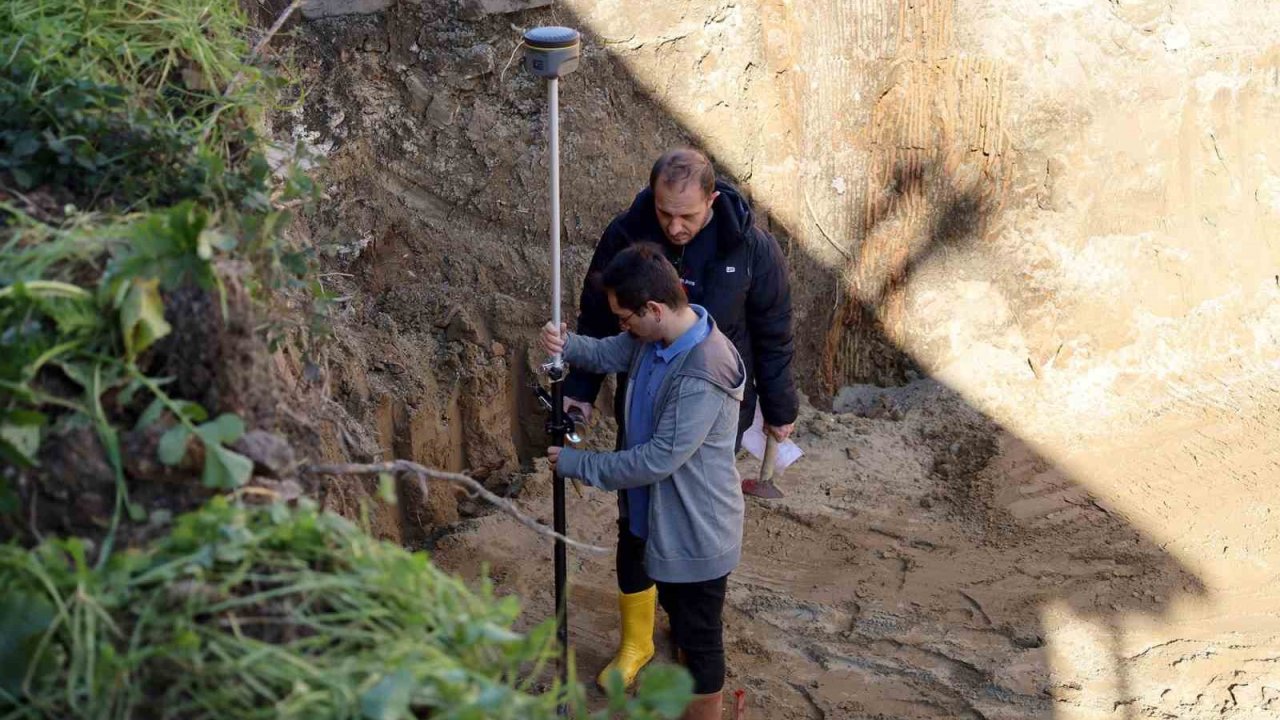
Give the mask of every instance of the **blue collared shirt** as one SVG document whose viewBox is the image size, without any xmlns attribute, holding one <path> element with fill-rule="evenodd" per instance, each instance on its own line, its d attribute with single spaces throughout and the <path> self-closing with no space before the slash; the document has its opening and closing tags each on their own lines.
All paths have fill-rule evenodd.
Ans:
<svg viewBox="0 0 1280 720">
<path fill-rule="evenodd" d="M 626 417 L 626 443 L 628 449 L 644 444 L 653 437 L 657 395 L 671 365 L 677 358 L 703 341 L 711 333 L 707 310 L 699 305 L 691 305 L 699 320 L 666 348 L 659 342 L 648 343 L 643 351 L 636 372 L 630 380 L 631 398 Z M 629 530 L 637 537 L 647 539 L 648 529 L 649 487 L 626 489 Z"/>
</svg>

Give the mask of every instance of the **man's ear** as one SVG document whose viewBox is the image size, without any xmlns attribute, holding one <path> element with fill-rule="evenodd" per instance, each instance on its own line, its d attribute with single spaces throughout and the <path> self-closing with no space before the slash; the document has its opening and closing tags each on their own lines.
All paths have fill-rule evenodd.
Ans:
<svg viewBox="0 0 1280 720">
<path fill-rule="evenodd" d="M 658 319 L 660 319 L 667 308 L 663 305 L 652 300 L 645 303 L 645 308 L 647 313 L 652 314 Z"/>
<path fill-rule="evenodd" d="M 714 203 L 715 201 L 721 194 L 719 191 L 714 191 L 710 197 L 709 205 Z"/>
</svg>

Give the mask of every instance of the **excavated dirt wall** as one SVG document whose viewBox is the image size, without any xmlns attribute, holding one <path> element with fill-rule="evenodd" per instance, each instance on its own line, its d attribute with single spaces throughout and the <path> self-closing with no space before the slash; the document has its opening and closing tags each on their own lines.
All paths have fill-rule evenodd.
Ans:
<svg viewBox="0 0 1280 720">
<path fill-rule="evenodd" d="M 542 423 L 524 387 L 539 359 L 529 341 L 548 313 L 544 89 L 519 68 L 520 29 L 548 22 L 578 26 L 586 36 L 582 69 L 561 84 L 566 313 L 600 230 L 645 181 L 649 162 L 669 145 L 695 143 L 746 188 L 788 254 L 796 290 L 802 384 L 819 410 L 806 409 L 799 440 L 809 453 L 789 474 L 789 498 L 748 508 L 747 555 L 729 600 L 730 670 L 760 717 L 1268 718 L 1280 711 L 1279 505 L 1271 486 L 1280 473 L 1280 138 L 1280 7 L 1262 0 L 1216 1 L 687 0 L 665 3 L 509 0 L 309 2 L 295 37 L 309 96 L 301 111 L 280 118 L 276 128 L 325 154 L 326 203 L 301 226 L 299 239 L 327 255 L 326 284 L 339 296 L 335 340 L 314 356 L 282 358 L 303 391 L 319 394 L 369 435 L 333 439 L 335 454 L 399 456 L 450 469 L 469 469 L 545 517 L 547 474 L 538 470 Z M 456 522 L 477 509 L 442 490 L 426 500 L 405 494 L 394 534 L 465 573 L 489 561 L 503 588 L 525 596 L 531 621 L 549 615 L 550 554 L 501 517 Z M 607 654 L 612 635 L 610 562 L 576 560 L 574 634 L 585 674 Z M 610 499 L 589 495 L 570 509 L 575 535 L 608 541 Z M 592 442 L 608 445 L 608 428 L 597 427 Z"/>
</svg>

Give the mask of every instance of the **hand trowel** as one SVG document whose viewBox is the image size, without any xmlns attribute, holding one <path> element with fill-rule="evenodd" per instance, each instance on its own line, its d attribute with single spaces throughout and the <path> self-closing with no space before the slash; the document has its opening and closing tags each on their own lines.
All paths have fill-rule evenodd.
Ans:
<svg viewBox="0 0 1280 720">
<path fill-rule="evenodd" d="M 742 492 L 746 495 L 767 499 L 778 499 L 785 496 L 775 483 L 775 478 L 782 474 L 776 470 L 776 460 L 778 452 L 778 442 L 772 434 L 766 433 L 766 444 L 759 478 L 749 478 L 742 481 Z"/>
</svg>

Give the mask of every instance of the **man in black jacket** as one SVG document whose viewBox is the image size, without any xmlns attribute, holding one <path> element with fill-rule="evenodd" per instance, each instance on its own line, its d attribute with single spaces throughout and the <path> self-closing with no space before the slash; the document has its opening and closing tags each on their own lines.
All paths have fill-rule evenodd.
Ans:
<svg viewBox="0 0 1280 720">
<path fill-rule="evenodd" d="M 690 302 L 707 308 L 719 328 L 737 348 L 747 368 L 746 392 L 739 419 L 738 440 L 752 423 L 758 398 L 767 432 L 782 441 L 791 433 L 799 409 L 792 368 L 794 350 L 790 293 L 786 262 L 774 237 L 756 225 L 750 205 L 734 186 L 717 178 L 707 156 L 690 148 L 667 151 L 653 166 L 648 189 L 639 192 L 630 209 L 613 219 L 597 245 L 581 296 L 577 333 L 592 337 L 610 337 L 622 331 L 597 278 L 618 252 L 636 242 L 653 242 L 661 246 L 678 271 Z M 619 651 L 597 679 L 603 687 L 608 672 L 617 668 L 628 686 L 653 655 L 654 582 L 644 573 L 644 541 L 630 533 L 625 496 L 619 495 L 619 539 L 616 565 L 619 586 L 622 636 Z M 565 386 L 565 408 L 589 419 L 603 376 L 572 369 Z M 619 375 L 614 408 L 621 438 L 627 377 Z"/>
</svg>

